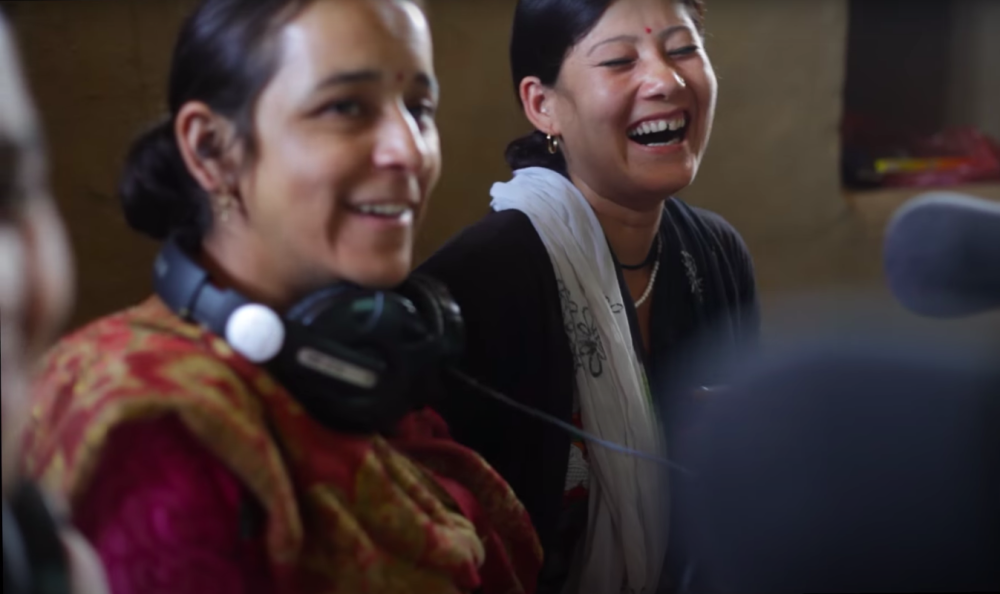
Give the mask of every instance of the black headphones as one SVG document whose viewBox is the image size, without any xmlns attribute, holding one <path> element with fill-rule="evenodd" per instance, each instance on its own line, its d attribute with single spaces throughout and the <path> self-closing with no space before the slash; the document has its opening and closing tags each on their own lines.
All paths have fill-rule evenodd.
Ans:
<svg viewBox="0 0 1000 594">
<path fill-rule="evenodd" d="M 265 366 L 315 420 L 334 430 L 359 433 L 387 431 L 408 412 L 424 405 L 435 375 L 457 363 L 464 344 L 464 328 L 459 308 L 443 285 L 429 278 L 413 275 L 395 291 L 373 290 L 342 282 L 310 294 L 281 316 L 265 305 L 255 303 L 235 291 L 214 286 L 207 272 L 190 256 L 198 251 L 197 239 L 177 235 L 165 241 L 154 265 L 154 287 L 161 300 L 183 319 L 199 323 L 228 342 L 234 350 L 253 363 Z"/>
<path fill-rule="evenodd" d="M 213 286 L 206 271 L 189 256 L 197 251 L 197 240 L 189 236 L 173 236 L 165 242 L 155 264 L 155 291 L 180 318 L 202 324 L 250 361 L 265 366 L 314 419 L 333 430 L 358 433 L 388 432 L 404 414 L 430 403 L 428 397 L 440 390 L 441 376 L 457 379 L 477 392 L 582 439 L 605 448 L 686 472 L 669 460 L 603 440 L 560 419 L 512 399 L 484 385 L 457 368 L 464 343 L 464 326 L 459 308 L 443 285 L 427 276 L 411 275 L 397 291 L 372 290 L 343 282 L 308 295 L 282 317 L 264 305 L 253 302 L 238 293 Z"/>
</svg>

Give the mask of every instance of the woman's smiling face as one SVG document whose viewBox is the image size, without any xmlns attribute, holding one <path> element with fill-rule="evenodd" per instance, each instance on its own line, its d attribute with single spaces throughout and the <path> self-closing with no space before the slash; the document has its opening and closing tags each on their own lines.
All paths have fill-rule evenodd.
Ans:
<svg viewBox="0 0 1000 594">
<path fill-rule="evenodd" d="M 717 81 L 690 8 L 674 0 L 618 0 L 609 7 L 593 29 L 574 46 L 567 55 L 547 105 L 555 135 L 559 135 L 573 181 L 612 201 L 622 201 L 625 206 L 640 207 L 655 204 L 690 184 L 695 177 L 711 133 L 717 94 Z"/>
<path fill-rule="evenodd" d="M 410 273 L 415 232 L 441 168 L 439 140 L 434 118 L 438 91 L 434 74 L 429 27 L 422 12 L 411 2 L 396 0 L 322 0 L 312 3 L 285 27 L 278 38 L 281 46 L 279 69 L 262 93 L 255 111 L 255 159 L 241 186 L 251 245 L 280 277 L 295 268 L 294 279 L 313 279 L 312 285 L 343 279 L 367 286 L 383 287 L 398 285 Z"/>
</svg>

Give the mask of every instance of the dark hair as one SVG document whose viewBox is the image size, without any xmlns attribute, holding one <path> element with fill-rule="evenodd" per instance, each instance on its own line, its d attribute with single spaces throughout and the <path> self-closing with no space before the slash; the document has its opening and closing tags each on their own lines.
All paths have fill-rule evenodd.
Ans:
<svg viewBox="0 0 1000 594">
<path fill-rule="evenodd" d="M 16 203 L 19 192 L 17 190 L 17 181 L 19 160 L 16 146 L 9 140 L 0 136 L 0 215 L 10 212 Z"/>
<path fill-rule="evenodd" d="M 44 165 L 46 150 L 43 140 L 36 131 L 30 130 L 26 136 L 21 138 L 14 138 L 4 135 L 4 131 L 0 130 L 0 219 L 7 220 L 19 213 L 29 201 L 41 196 L 40 192 L 34 191 L 33 183 L 37 183 L 39 174 L 38 165 Z"/>
<path fill-rule="evenodd" d="M 42 140 L 37 129 L 38 123 L 35 119 L 34 108 L 23 74 L 16 44 L 15 32 L 11 29 L 4 10 L 0 10 L 0 85 L 11 85 L 13 89 L 12 105 L 6 110 L 0 106 L 0 218 L 6 221 L 18 212 L 26 200 L 38 194 L 27 190 L 26 168 L 29 162 L 43 153 Z M 24 113 L 25 107 L 31 114 Z"/>
<path fill-rule="evenodd" d="M 119 192 L 126 220 L 131 227 L 156 239 L 163 239 L 173 231 L 193 231 L 202 236 L 211 225 L 212 219 L 207 196 L 185 166 L 174 133 L 174 119 L 182 106 L 191 101 L 200 101 L 233 123 L 238 136 L 252 157 L 254 150 L 253 113 L 258 97 L 276 72 L 279 63 L 275 33 L 302 10 L 311 0 L 203 0 L 183 25 L 174 49 L 169 80 L 168 102 L 169 116 L 137 138 L 129 151 L 119 186 Z"/>
<path fill-rule="evenodd" d="M 574 46 L 594 28 L 614 0 L 519 0 L 516 6 L 509 50 L 511 71 L 515 92 L 520 103 L 519 85 L 523 79 L 530 76 L 538 77 L 544 86 L 553 86 L 558 79 L 565 57 Z M 553 154 L 548 151 L 547 136 L 537 130 L 508 144 L 505 155 L 508 165 L 513 169 L 536 166 L 545 167 L 566 174 L 566 163 L 561 150 Z M 703 30 L 704 0 L 675 0 L 691 8 L 699 30 Z"/>
</svg>

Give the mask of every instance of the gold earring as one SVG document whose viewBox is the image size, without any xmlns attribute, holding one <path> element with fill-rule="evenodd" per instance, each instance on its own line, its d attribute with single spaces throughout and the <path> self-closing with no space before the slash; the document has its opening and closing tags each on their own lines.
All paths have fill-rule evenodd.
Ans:
<svg viewBox="0 0 1000 594">
<path fill-rule="evenodd" d="M 226 223 L 229 219 L 229 213 L 235 200 L 231 194 L 227 193 L 223 193 L 216 199 L 216 211 L 220 222 Z"/>
<path fill-rule="evenodd" d="M 555 154 L 558 152 L 559 144 L 558 138 L 548 134 L 546 135 L 547 147 L 549 154 Z"/>
</svg>

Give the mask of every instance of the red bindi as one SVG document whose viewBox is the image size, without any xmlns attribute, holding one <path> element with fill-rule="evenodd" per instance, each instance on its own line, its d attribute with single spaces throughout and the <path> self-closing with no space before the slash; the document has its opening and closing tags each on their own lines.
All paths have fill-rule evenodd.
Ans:
<svg viewBox="0 0 1000 594">
<path fill-rule="evenodd" d="M 648 34 L 652 33 L 652 29 L 648 27 L 646 27 L 645 30 L 646 33 Z"/>
</svg>

